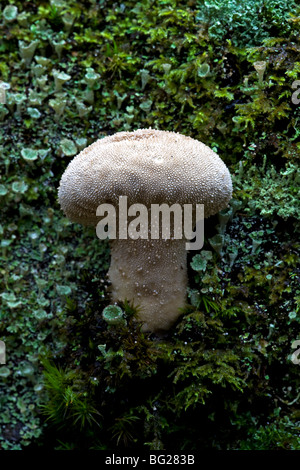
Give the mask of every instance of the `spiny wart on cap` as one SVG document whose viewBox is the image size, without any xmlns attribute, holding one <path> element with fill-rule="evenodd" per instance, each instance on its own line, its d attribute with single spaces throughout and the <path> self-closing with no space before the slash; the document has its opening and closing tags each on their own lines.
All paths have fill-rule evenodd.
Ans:
<svg viewBox="0 0 300 470">
<path fill-rule="evenodd" d="M 96 209 L 100 204 L 107 203 L 118 206 L 120 196 L 127 196 L 129 205 L 140 203 L 150 208 L 151 204 L 204 204 L 204 215 L 208 217 L 215 214 L 227 206 L 232 194 L 232 184 L 229 171 L 219 156 L 203 143 L 187 136 L 174 132 L 151 129 L 139 129 L 132 132 L 120 132 L 97 141 L 83 150 L 70 162 L 61 179 L 58 194 L 60 205 L 65 214 L 71 221 L 96 226 L 99 220 L 96 215 Z M 133 300 L 141 306 L 140 318 L 144 323 L 144 330 L 156 331 L 160 329 L 168 329 L 180 315 L 178 309 L 184 307 L 187 284 L 185 240 L 114 240 L 111 244 L 111 266 L 109 272 L 113 290 L 112 297 L 113 301 L 124 300 Z"/>
</svg>

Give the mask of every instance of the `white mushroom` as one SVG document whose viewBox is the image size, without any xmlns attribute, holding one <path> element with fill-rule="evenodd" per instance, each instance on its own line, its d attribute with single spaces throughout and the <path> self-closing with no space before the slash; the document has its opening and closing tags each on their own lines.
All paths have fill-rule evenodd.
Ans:
<svg viewBox="0 0 300 470">
<path fill-rule="evenodd" d="M 71 221 L 83 224 L 96 226 L 100 219 L 96 215 L 97 206 L 106 202 L 117 208 L 120 196 L 127 196 L 128 207 L 136 203 L 144 204 L 150 211 L 152 204 L 204 204 L 205 217 L 215 214 L 227 206 L 232 194 L 232 185 L 229 171 L 218 155 L 201 142 L 178 133 L 148 129 L 140 129 L 133 132 L 120 132 L 97 141 L 80 152 L 70 163 L 61 178 L 58 194 L 61 208 Z M 140 307 L 139 319 L 143 322 L 143 331 L 168 330 L 180 315 L 180 309 L 185 306 L 187 282 L 186 239 L 175 239 L 171 235 L 171 239 L 119 239 L 111 240 L 111 265 L 108 273 L 112 284 L 112 301 L 123 301 L 127 299 Z"/>
</svg>

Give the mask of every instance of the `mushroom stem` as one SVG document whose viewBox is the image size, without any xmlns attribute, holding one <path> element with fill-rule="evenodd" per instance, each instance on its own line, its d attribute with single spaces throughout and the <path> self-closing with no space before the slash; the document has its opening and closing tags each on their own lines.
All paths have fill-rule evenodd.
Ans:
<svg viewBox="0 0 300 470">
<path fill-rule="evenodd" d="M 156 332 L 169 329 L 180 315 L 179 309 L 184 307 L 186 302 L 187 274 L 187 263 L 186 240 L 163 239 L 142 239 L 134 240 L 130 239 L 122 240 L 111 240 L 111 265 L 108 273 L 112 286 L 112 300 L 116 302 L 126 300 L 133 301 L 134 305 L 139 308 L 139 319 L 143 322 L 142 331 L 149 331 Z"/>
</svg>

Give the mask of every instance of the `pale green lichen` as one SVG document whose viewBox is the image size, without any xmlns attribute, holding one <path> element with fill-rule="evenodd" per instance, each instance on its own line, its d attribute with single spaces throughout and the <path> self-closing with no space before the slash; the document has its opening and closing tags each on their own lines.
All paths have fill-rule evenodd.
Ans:
<svg viewBox="0 0 300 470">
<path fill-rule="evenodd" d="M 105 308 L 102 313 L 103 318 L 109 326 L 110 325 L 122 325 L 126 324 L 126 322 L 122 309 L 116 305 L 110 305 L 106 307 Z"/>
<path fill-rule="evenodd" d="M 60 148 L 62 152 L 65 156 L 72 156 L 76 155 L 77 151 L 77 148 L 75 143 L 70 139 L 65 138 L 60 141 Z"/>
<path fill-rule="evenodd" d="M 27 44 L 23 41 L 19 40 L 19 49 L 20 55 L 27 67 L 29 67 L 33 58 L 36 49 L 40 41 L 36 40 L 31 42 L 32 43 Z"/>
<path fill-rule="evenodd" d="M 3 13 L 3 15 L 5 22 L 10 23 L 14 21 L 17 17 L 18 13 L 18 9 L 17 6 L 13 5 L 8 5 L 4 8 Z"/>
<path fill-rule="evenodd" d="M 259 167 L 248 165 L 244 175 L 239 176 L 236 180 L 237 191 L 240 191 L 241 195 L 246 198 L 248 193 L 252 195 L 248 202 L 249 207 L 244 210 L 247 212 L 252 212 L 258 210 L 261 215 L 268 217 L 275 215 L 280 217 L 286 221 L 290 216 L 299 220 L 300 216 L 300 201 L 299 197 L 300 167 L 295 163 L 287 163 L 283 169 L 276 170 L 274 165 L 270 165 L 264 172 Z"/>
<path fill-rule="evenodd" d="M 38 159 L 38 151 L 34 149 L 30 148 L 25 148 L 21 150 L 21 154 L 24 160 L 28 162 L 32 162 Z"/>
<path fill-rule="evenodd" d="M 54 76 L 55 86 L 55 93 L 58 93 L 62 91 L 62 88 L 65 83 L 71 79 L 71 76 L 68 74 L 64 72 L 59 71 L 55 69 L 52 72 L 53 78 Z"/>
</svg>

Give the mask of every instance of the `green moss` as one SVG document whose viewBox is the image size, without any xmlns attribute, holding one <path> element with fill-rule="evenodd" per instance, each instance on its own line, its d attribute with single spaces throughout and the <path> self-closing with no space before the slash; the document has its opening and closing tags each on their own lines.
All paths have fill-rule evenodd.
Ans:
<svg viewBox="0 0 300 470">
<path fill-rule="evenodd" d="M 219 1 L 211 0 L 206 2 L 198 1 L 199 10 L 196 17 L 198 21 L 207 25 L 208 31 L 210 38 L 216 41 L 224 41 L 224 39 L 229 37 L 236 45 L 243 46 L 252 46 L 260 44 L 263 40 L 271 35 L 279 36 L 289 34 L 292 30 L 291 26 L 288 20 L 296 7 L 295 3 L 288 2 L 285 0 L 264 2 L 260 0 L 249 0 L 239 1 L 233 0 L 227 1 L 217 0 Z"/>
<path fill-rule="evenodd" d="M 270 217 L 276 215 L 285 220 L 290 219 L 299 219 L 300 208 L 299 203 L 299 193 L 300 171 L 298 164 L 287 163 L 284 168 L 278 170 L 272 165 L 267 168 L 254 165 L 252 166 L 248 163 L 244 168 L 244 173 L 241 178 L 235 177 L 235 193 L 241 199 L 247 202 L 246 212 L 253 213 L 256 211 L 265 217 Z"/>
</svg>

